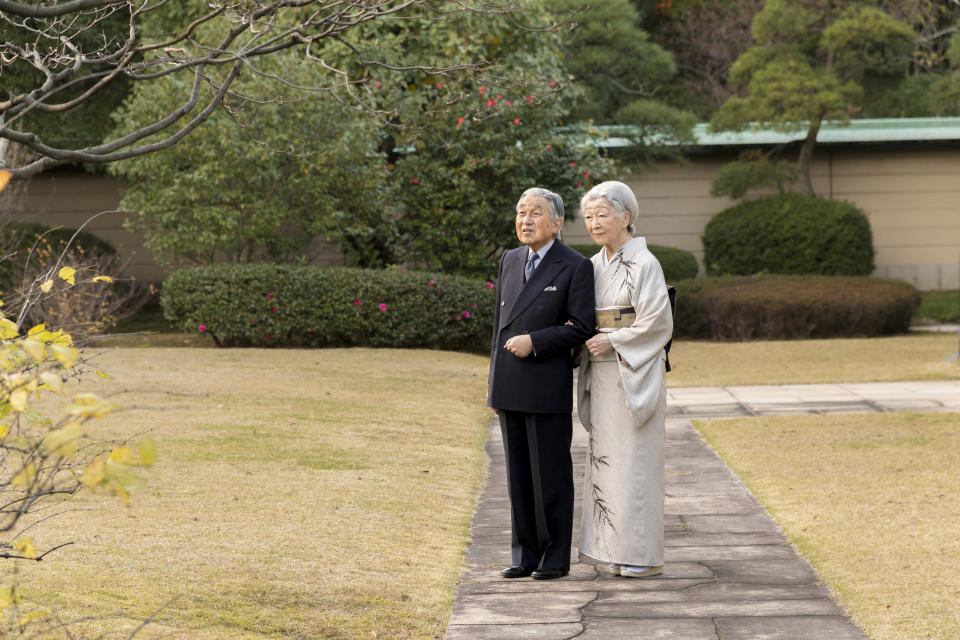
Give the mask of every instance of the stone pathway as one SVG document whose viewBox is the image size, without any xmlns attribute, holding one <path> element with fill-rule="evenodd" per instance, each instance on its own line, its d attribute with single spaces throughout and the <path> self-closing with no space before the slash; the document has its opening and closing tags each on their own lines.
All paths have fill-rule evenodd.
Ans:
<svg viewBox="0 0 960 640">
<path fill-rule="evenodd" d="M 865 640 L 864 634 L 844 614 L 808 564 L 787 543 L 782 532 L 749 491 L 701 439 L 687 418 L 818 413 L 919 410 L 960 411 L 960 381 L 947 382 L 687 388 L 669 389 L 666 455 L 666 554 L 664 575 L 652 578 L 628 579 L 609 577 L 602 567 L 577 563 L 575 538 L 570 577 L 549 581 L 500 579 L 499 569 L 509 564 L 510 525 L 501 438 L 497 422 L 492 422 L 486 450 L 491 460 L 489 479 L 474 518 L 465 561 L 445 640 L 638 638 L 664 640 Z M 586 445 L 585 431 L 575 423 L 573 447 L 576 477 L 582 479 Z M 579 526 L 580 489 L 578 485 L 575 537 Z"/>
</svg>

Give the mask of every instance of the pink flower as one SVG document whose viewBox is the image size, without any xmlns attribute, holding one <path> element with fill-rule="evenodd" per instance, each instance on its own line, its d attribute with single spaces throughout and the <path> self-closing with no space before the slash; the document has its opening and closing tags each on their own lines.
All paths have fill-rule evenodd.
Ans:
<svg viewBox="0 0 960 640">
<path fill-rule="evenodd" d="M 475 309 L 477 308 L 477 304 L 472 304 L 471 307 L 471 309 Z"/>
<path fill-rule="evenodd" d="M 271 294 L 267 292 L 266 297 L 267 300 L 271 300 L 272 298 Z"/>
<path fill-rule="evenodd" d="M 435 280 L 431 279 L 428 283 L 428 286 L 433 287 L 435 284 Z"/>
<path fill-rule="evenodd" d="M 419 183 L 419 179 L 415 177 L 415 178 L 412 179 L 413 184 L 418 185 Z"/>
<path fill-rule="evenodd" d="M 277 307 L 273 307 L 272 309 L 272 313 L 278 313 L 278 309 Z"/>
<path fill-rule="evenodd" d="M 552 145 L 547 145 L 546 148 L 548 151 L 552 150 Z"/>
<path fill-rule="evenodd" d="M 497 97 L 498 100 L 502 99 L 502 95 L 500 94 L 498 94 Z"/>
<path fill-rule="evenodd" d="M 353 301 L 353 305 L 355 306 L 359 306 L 361 303 L 362 302 L 358 299 L 356 299 Z"/>
<path fill-rule="evenodd" d="M 464 122 L 464 117 L 459 117 L 457 121 L 458 125 L 458 126 L 463 124 Z"/>
<path fill-rule="evenodd" d="M 469 311 L 463 311 L 462 313 L 463 317 L 469 319 L 471 314 L 470 313 Z"/>
<path fill-rule="evenodd" d="M 484 86 L 480 86 L 478 90 L 479 95 L 483 95 L 485 92 L 486 87 Z"/>
<path fill-rule="evenodd" d="M 379 309 L 382 311 L 386 311 L 387 307 L 388 306 L 384 303 L 382 303 L 379 305 Z"/>
<path fill-rule="evenodd" d="M 267 340 L 272 340 L 272 333 L 268 333 L 266 337 L 267 337 Z"/>
<path fill-rule="evenodd" d="M 256 323 L 256 319 L 252 319 L 251 321 L 251 325 L 255 325 Z"/>
<path fill-rule="evenodd" d="M 583 183 L 582 182 L 578 182 L 577 185 L 578 188 L 583 186 Z"/>
<path fill-rule="evenodd" d="M 207 328 L 205 325 L 202 324 L 198 326 L 198 331 L 202 333 L 203 332 L 205 332 Z"/>
<path fill-rule="evenodd" d="M 375 83 L 375 85 L 378 89 L 379 88 L 381 87 L 381 83 L 378 79 Z"/>
<path fill-rule="evenodd" d="M 555 87 L 556 83 L 555 81 L 552 81 L 548 84 L 552 87 Z"/>
<path fill-rule="evenodd" d="M 577 164 L 575 161 L 571 161 L 570 164 L 571 167 L 576 167 L 576 163 Z"/>
<path fill-rule="evenodd" d="M 527 103 L 531 103 L 533 102 L 533 98 L 531 95 L 527 95 L 526 97 L 526 101 Z"/>
<path fill-rule="evenodd" d="M 516 124 L 519 124 L 519 118 L 514 118 L 513 122 Z"/>
<path fill-rule="evenodd" d="M 459 322 L 459 321 L 463 320 L 462 319 L 459 315 L 454 319 Z"/>
<path fill-rule="evenodd" d="M 441 81 L 437 81 L 436 83 L 436 87 L 437 89 L 441 89 L 442 87 L 442 83 Z"/>
<path fill-rule="evenodd" d="M 486 287 L 489 288 L 494 288 L 494 283 L 487 281 L 486 283 Z"/>
<path fill-rule="evenodd" d="M 509 106 L 512 105 L 512 101 L 506 99 L 505 104 Z"/>
</svg>

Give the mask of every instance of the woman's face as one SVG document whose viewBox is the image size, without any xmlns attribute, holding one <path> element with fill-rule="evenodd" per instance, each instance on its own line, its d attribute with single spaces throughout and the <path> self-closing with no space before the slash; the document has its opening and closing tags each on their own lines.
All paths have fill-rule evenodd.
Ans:
<svg viewBox="0 0 960 640">
<path fill-rule="evenodd" d="M 583 217 L 587 230 L 596 244 L 605 245 L 622 241 L 623 235 L 629 235 L 626 228 L 629 224 L 629 216 L 625 215 L 621 218 L 606 198 L 597 198 L 589 201 L 582 210 Z"/>
</svg>

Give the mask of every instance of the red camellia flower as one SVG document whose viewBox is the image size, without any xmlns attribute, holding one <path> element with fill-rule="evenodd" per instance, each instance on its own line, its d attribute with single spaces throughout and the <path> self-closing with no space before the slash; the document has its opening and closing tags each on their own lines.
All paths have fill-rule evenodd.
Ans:
<svg viewBox="0 0 960 640">
<path fill-rule="evenodd" d="M 475 309 L 477 308 L 477 304 L 472 304 L 471 307 L 471 309 Z"/>
<path fill-rule="evenodd" d="M 487 106 L 489 107 L 496 106 L 497 104 L 496 100 L 490 99 L 487 102 Z"/>
<path fill-rule="evenodd" d="M 267 300 L 271 300 L 272 298 L 271 294 L 267 292 L 266 297 Z"/>
<path fill-rule="evenodd" d="M 480 86 L 478 90 L 479 95 L 483 95 L 485 92 L 486 87 L 484 86 Z"/>
<path fill-rule="evenodd" d="M 552 81 L 548 84 L 552 87 L 555 87 L 556 84 L 555 81 Z"/>
<path fill-rule="evenodd" d="M 464 117 L 459 117 L 457 122 L 458 124 L 458 126 L 463 124 L 464 122 Z"/>
<path fill-rule="evenodd" d="M 205 325 L 202 324 L 198 326 L 198 331 L 202 333 L 203 332 L 205 332 L 207 328 Z"/>
<path fill-rule="evenodd" d="M 435 280 L 431 279 L 428 283 L 428 286 L 433 287 L 435 284 Z"/>
<path fill-rule="evenodd" d="M 512 101 L 506 99 L 505 104 L 509 106 L 512 105 Z"/>
<path fill-rule="evenodd" d="M 362 302 L 358 299 L 356 299 L 353 301 L 353 305 L 355 306 L 359 306 L 361 303 Z"/>
<path fill-rule="evenodd" d="M 470 317 L 470 312 L 468 311 L 463 311 L 462 313 L 463 317 L 469 319 Z"/>
<path fill-rule="evenodd" d="M 419 179 L 415 177 L 415 178 L 412 179 L 413 184 L 418 185 L 419 183 Z"/>
<path fill-rule="evenodd" d="M 578 188 L 583 186 L 583 183 L 582 182 L 578 182 L 577 185 Z"/>
<path fill-rule="evenodd" d="M 277 307 L 273 307 L 272 309 L 272 313 L 278 313 L 278 309 Z"/>
<path fill-rule="evenodd" d="M 436 87 L 437 89 L 441 89 L 442 87 L 442 83 L 441 81 L 437 81 L 436 83 Z"/>
<path fill-rule="evenodd" d="M 533 102 L 533 98 L 531 95 L 527 95 L 526 97 L 526 101 L 529 103 L 531 103 Z"/>
<path fill-rule="evenodd" d="M 381 87 L 381 83 L 378 79 L 375 83 L 375 85 L 378 89 L 379 88 Z"/>
<path fill-rule="evenodd" d="M 514 118 L 513 122 L 516 124 L 520 124 L 518 123 L 520 122 L 518 118 Z"/>
<path fill-rule="evenodd" d="M 267 340 L 272 340 L 272 333 L 268 333 L 266 337 L 267 337 Z"/>
<path fill-rule="evenodd" d="M 387 305 L 385 303 L 381 303 L 379 306 L 379 308 L 381 311 L 385 311 L 387 309 Z"/>
<path fill-rule="evenodd" d="M 576 167 L 576 163 L 575 161 L 571 161 L 570 164 L 571 167 Z"/>
<path fill-rule="evenodd" d="M 494 284 L 492 282 L 488 281 L 486 283 L 486 287 L 489 288 L 494 288 Z"/>
</svg>

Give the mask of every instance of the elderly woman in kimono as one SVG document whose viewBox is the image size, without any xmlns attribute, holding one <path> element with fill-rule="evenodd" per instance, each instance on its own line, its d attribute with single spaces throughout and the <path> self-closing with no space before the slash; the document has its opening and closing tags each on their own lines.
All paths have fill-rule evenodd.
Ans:
<svg viewBox="0 0 960 640">
<path fill-rule="evenodd" d="M 589 438 L 583 500 L 580 552 L 582 561 L 608 564 L 612 574 L 627 577 L 645 577 L 663 573 L 664 533 L 665 346 L 672 336 L 673 318 L 662 268 L 641 237 L 632 237 L 633 225 L 638 215 L 638 203 L 631 189 L 621 182 L 611 181 L 596 185 L 581 198 L 581 211 L 588 231 L 601 249 L 593 258 L 598 332 L 585 343 L 578 383 L 578 412 Z"/>
</svg>

